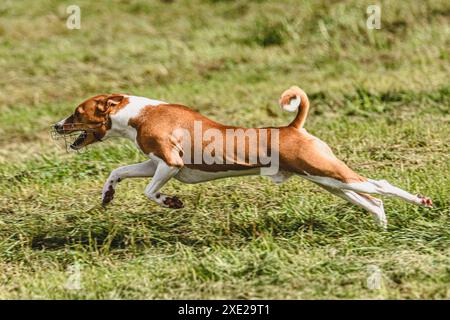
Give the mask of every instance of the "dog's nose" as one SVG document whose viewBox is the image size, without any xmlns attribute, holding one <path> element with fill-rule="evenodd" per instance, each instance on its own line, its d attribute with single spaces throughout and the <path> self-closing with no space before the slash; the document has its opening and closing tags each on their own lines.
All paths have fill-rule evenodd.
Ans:
<svg viewBox="0 0 450 320">
<path fill-rule="evenodd" d="M 63 130 L 63 125 L 59 123 L 57 123 L 53 125 L 55 131 L 59 133 L 60 132 Z"/>
</svg>

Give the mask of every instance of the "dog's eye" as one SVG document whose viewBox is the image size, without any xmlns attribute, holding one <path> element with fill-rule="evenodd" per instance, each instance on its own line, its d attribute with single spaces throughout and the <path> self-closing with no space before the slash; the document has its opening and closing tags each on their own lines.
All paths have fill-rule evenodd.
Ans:
<svg viewBox="0 0 450 320">
<path fill-rule="evenodd" d="M 80 122 L 81 116 L 81 114 L 77 111 L 75 111 L 73 115 L 73 121 L 76 122 Z"/>
</svg>

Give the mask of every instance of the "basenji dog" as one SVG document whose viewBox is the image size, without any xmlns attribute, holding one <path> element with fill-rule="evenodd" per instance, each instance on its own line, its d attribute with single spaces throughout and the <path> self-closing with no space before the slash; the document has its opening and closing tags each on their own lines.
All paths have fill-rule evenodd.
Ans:
<svg viewBox="0 0 450 320">
<path fill-rule="evenodd" d="M 390 184 L 385 180 L 375 180 L 364 177 L 356 173 L 336 157 L 328 145 L 323 141 L 307 132 L 304 125 L 311 104 L 305 92 L 296 85 L 281 93 L 279 101 L 280 107 L 289 112 L 297 112 L 295 119 L 287 126 L 264 128 L 243 128 L 221 124 L 208 118 L 185 106 L 147 98 L 123 94 L 105 94 L 92 97 L 76 107 L 73 114 L 53 125 L 54 130 L 59 136 L 78 132 L 79 136 L 70 146 L 73 150 L 78 150 L 90 144 L 114 137 L 123 137 L 131 140 L 148 159 L 141 163 L 120 167 L 112 171 L 103 188 L 102 195 L 102 204 L 106 205 L 112 201 L 118 183 L 127 178 L 144 177 L 153 177 L 144 192 L 147 197 L 162 206 L 170 208 L 180 208 L 184 206 L 179 197 L 161 194 L 160 190 L 172 177 L 184 183 L 197 183 L 227 177 L 262 174 L 268 176 L 276 183 L 280 183 L 296 175 L 315 183 L 331 193 L 365 209 L 371 213 L 382 227 L 386 228 L 387 222 L 382 201 L 368 194 L 394 196 L 419 206 L 432 207 L 432 199 L 419 195 L 414 195 Z M 268 163 L 268 157 L 276 164 Z"/>
</svg>

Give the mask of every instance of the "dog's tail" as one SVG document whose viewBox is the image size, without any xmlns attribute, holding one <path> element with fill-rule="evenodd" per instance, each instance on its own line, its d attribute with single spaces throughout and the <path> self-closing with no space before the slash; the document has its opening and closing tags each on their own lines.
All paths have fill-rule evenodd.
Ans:
<svg viewBox="0 0 450 320">
<path fill-rule="evenodd" d="M 308 98 L 306 94 L 303 90 L 296 86 L 292 86 L 292 87 L 283 92 L 279 100 L 280 106 L 285 110 L 289 112 L 293 112 L 298 110 L 297 116 L 289 125 L 297 129 L 301 129 L 305 122 L 309 108 L 309 102 Z"/>
</svg>

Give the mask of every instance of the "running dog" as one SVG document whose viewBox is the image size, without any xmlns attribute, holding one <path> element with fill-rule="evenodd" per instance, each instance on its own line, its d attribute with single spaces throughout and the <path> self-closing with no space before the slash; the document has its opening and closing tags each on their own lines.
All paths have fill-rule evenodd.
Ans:
<svg viewBox="0 0 450 320">
<path fill-rule="evenodd" d="M 394 196 L 419 206 L 432 207 L 432 199 L 419 195 L 414 195 L 390 184 L 385 180 L 375 180 L 366 178 L 356 173 L 336 157 L 326 143 L 307 132 L 304 126 L 310 105 L 306 92 L 294 85 L 282 93 L 278 103 L 284 110 L 297 113 L 296 117 L 289 125 L 276 128 L 242 128 L 220 124 L 207 118 L 185 106 L 126 94 L 106 94 L 93 97 L 80 104 L 70 116 L 53 125 L 54 130 L 59 136 L 79 132 L 79 136 L 70 146 L 73 150 L 78 150 L 88 145 L 112 137 L 123 137 L 131 140 L 149 159 L 141 163 L 121 167 L 112 171 L 103 188 L 102 195 L 102 204 L 106 205 L 113 200 L 117 184 L 123 179 L 139 177 L 153 177 L 144 192 L 147 197 L 162 206 L 170 208 L 180 208 L 184 205 L 178 197 L 166 195 L 158 192 L 172 178 L 187 183 L 197 183 L 225 177 L 260 174 L 267 165 L 260 160 L 249 162 L 251 146 L 249 140 L 244 140 L 243 154 L 239 154 L 237 147 L 227 151 L 223 146 L 232 141 L 226 135 L 227 131 L 239 130 L 242 134 L 254 133 L 257 142 L 265 141 L 267 149 L 261 154 L 278 153 L 278 171 L 268 175 L 274 182 L 281 183 L 293 175 L 298 175 L 319 185 L 329 192 L 365 209 L 371 213 L 382 227 L 386 228 L 387 222 L 382 201 L 368 194 Z M 187 148 L 182 140 L 187 136 L 196 136 L 196 124 L 201 123 L 201 134 L 214 133 L 215 137 L 222 135 L 225 143 L 220 144 L 212 154 L 209 139 L 199 141 L 188 141 Z M 192 159 L 193 155 L 209 151 L 216 161 L 208 161 L 203 157 L 197 157 L 196 161 L 186 161 L 186 153 Z M 262 145 L 257 143 L 255 147 L 259 153 Z"/>
</svg>

